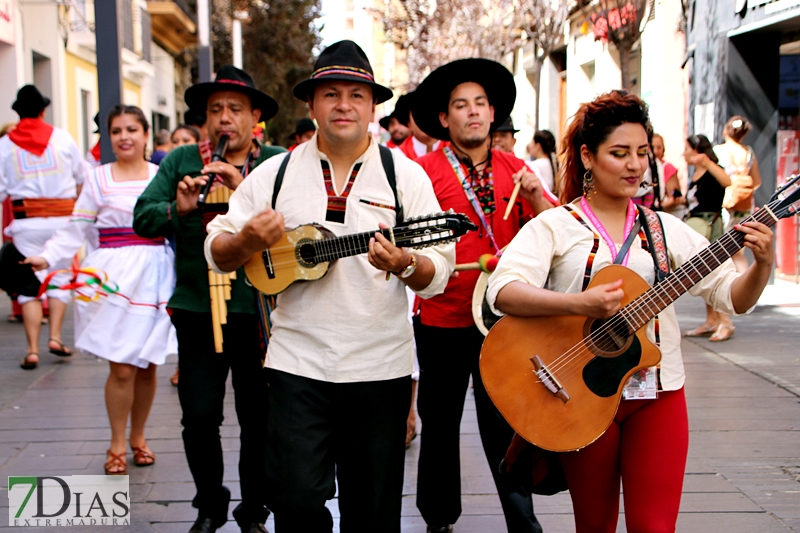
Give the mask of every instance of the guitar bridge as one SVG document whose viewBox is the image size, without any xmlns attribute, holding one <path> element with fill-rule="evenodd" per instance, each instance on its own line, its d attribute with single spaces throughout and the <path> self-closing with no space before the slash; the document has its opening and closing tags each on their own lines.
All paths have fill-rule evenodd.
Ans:
<svg viewBox="0 0 800 533">
<path fill-rule="evenodd" d="M 567 392 L 543 362 L 538 355 L 531 358 L 530 359 L 533 364 L 535 373 L 545 387 L 555 396 L 561 400 L 566 404 L 571 399 Z"/>
</svg>

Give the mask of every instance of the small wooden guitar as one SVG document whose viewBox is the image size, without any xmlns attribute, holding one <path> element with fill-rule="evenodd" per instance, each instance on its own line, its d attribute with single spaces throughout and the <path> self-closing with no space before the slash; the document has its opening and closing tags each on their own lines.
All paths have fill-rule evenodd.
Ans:
<svg viewBox="0 0 800 533">
<path fill-rule="evenodd" d="M 304 225 L 286 232 L 283 238 L 271 248 L 255 254 L 244 264 L 246 274 L 251 284 L 260 291 L 269 295 L 276 295 L 285 290 L 296 281 L 311 281 L 320 279 L 326 274 L 331 263 L 337 259 L 365 253 L 369 251 L 369 241 L 377 233 L 381 233 L 398 247 L 422 248 L 454 240 L 468 232 L 477 230 L 477 226 L 465 215 L 451 212 L 438 213 L 407 219 L 401 226 L 336 237 L 319 225 Z"/>
<path fill-rule="evenodd" d="M 481 351 L 480 370 L 487 392 L 502 415 L 521 437 L 543 449 L 560 452 L 578 450 L 593 442 L 605 432 L 615 417 L 627 379 L 637 371 L 656 365 L 661 360 L 661 352 L 645 337 L 646 326 L 653 318 L 743 247 L 744 234 L 732 229 L 666 277 L 663 281 L 651 288 L 640 276 L 625 267 L 613 265 L 602 269 L 594 276 L 589 287 L 622 279 L 625 296 L 622 302 L 623 308 L 611 318 L 603 320 L 578 316 L 532 317 L 507 316 L 498 321 L 487 335 Z M 772 226 L 780 219 L 797 213 L 800 200 L 799 177 L 794 177 L 778 191 L 767 205 L 744 221 L 754 220 Z"/>
</svg>

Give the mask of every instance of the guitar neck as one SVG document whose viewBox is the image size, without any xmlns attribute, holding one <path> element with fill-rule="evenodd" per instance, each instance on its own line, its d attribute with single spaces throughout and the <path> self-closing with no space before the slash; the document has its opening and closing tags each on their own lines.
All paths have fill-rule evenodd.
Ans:
<svg viewBox="0 0 800 533">
<path fill-rule="evenodd" d="M 327 262 L 346 257 L 363 254 L 368 252 L 370 239 L 374 237 L 375 233 L 380 233 L 388 240 L 392 240 L 390 228 L 385 228 L 376 230 L 323 239 L 313 243 L 315 250 L 317 263 Z M 395 242 L 397 246 L 408 246 L 410 239 L 398 236 L 400 228 L 391 228 L 395 233 Z"/>
<path fill-rule="evenodd" d="M 631 332 L 638 330 L 695 285 L 711 273 L 744 246 L 744 234 L 734 229 L 725 234 L 669 275 L 665 279 L 649 290 L 642 294 L 622 309 L 619 314 L 628 324 Z M 774 225 L 776 221 L 767 209 L 761 209 L 742 222 L 755 221 L 763 223 L 768 226 Z"/>
</svg>

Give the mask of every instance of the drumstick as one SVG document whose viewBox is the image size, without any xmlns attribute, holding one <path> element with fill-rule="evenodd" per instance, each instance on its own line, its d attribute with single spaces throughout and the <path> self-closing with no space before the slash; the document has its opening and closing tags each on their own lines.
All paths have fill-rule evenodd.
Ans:
<svg viewBox="0 0 800 533">
<path fill-rule="evenodd" d="M 480 262 L 474 262 L 470 263 L 459 264 L 455 265 L 455 271 L 481 270 Z"/>
<path fill-rule="evenodd" d="M 521 181 L 518 181 L 514 188 L 508 204 L 504 215 L 502 220 L 507 220 L 510 215 L 519 192 L 521 187 Z"/>
</svg>

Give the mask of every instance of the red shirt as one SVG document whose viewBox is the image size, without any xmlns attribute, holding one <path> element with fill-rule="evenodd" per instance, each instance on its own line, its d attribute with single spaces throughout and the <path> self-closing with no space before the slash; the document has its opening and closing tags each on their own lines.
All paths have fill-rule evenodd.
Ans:
<svg viewBox="0 0 800 533">
<path fill-rule="evenodd" d="M 413 135 L 409 135 L 398 147 L 399 150 L 404 153 L 407 157 L 413 161 L 415 161 L 420 157 L 424 157 L 417 154 L 414 148 L 414 139 Z M 445 141 L 438 141 L 434 145 L 434 151 L 438 150 L 445 147 L 449 145 L 449 143 Z"/>
<path fill-rule="evenodd" d="M 391 149 L 391 148 L 395 148 L 399 146 L 394 142 L 394 140 L 390 138 L 386 143 L 385 146 Z"/>
<path fill-rule="evenodd" d="M 442 149 L 416 159 L 431 179 L 435 193 L 443 211 L 453 208 L 454 212 L 467 214 L 480 230 L 464 234 L 456 244 L 456 264 L 476 262 L 483 253 L 497 254 L 463 188 Z M 515 200 L 516 207 L 506 221 L 502 220 L 514 187 L 512 175 L 525 166 L 524 162 L 511 154 L 492 149 L 492 172 L 496 210 L 490 215 L 486 215 L 487 222 L 491 225 L 497 243 L 502 249 L 510 242 L 519 230 L 535 214 L 528 202 L 519 197 Z M 420 302 L 420 317 L 423 324 L 431 326 L 453 328 L 474 326 L 471 308 L 474 288 L 481 271 L 461 271 L 457 277 L 451 277 L 443 294 Z"/>
</svg>

